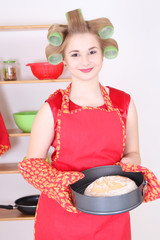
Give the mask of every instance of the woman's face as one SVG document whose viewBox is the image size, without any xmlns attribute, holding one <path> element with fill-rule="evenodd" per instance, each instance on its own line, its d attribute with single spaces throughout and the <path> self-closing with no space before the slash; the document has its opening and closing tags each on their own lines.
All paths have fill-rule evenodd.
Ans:
<svg viewBox="0 0 160 240">
<path fill-rule="evenodd" d="M 102 50 L 98 41 L 94 35 L 90 33 L 76 33 L 71 36 L 65 49 L 64 56 L 64 63 L 66 63 L 69 70 L 70 70 L 72 77 L 73 78 L 85 80 L 89 80 L 98 77 L 98 74 L 102 66 L 103 58 Z"/>
</svg>

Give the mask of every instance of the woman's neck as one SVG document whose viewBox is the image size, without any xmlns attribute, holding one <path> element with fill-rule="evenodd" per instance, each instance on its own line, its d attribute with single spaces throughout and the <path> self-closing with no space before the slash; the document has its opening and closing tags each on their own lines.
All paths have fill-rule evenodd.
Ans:
<svg viewBox="0 0 160 240">
<path fill-rule="evenodd" d="M 100 84 L 98 80 L 94 80 L 80 81 L 73 79 L 72 82 L 70 96 L 71 101 L 72 101 L 77 104 L 83 106 L 91 106 L 95 107 L 96 106 L 100 106 L 104 104 L 104 101 L 103 96 L 101 90 Z"/>
</svg>

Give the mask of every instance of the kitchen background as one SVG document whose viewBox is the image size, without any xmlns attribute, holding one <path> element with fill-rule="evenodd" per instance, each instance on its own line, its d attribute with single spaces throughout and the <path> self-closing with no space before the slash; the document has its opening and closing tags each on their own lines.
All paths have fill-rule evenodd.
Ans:
<svg viewBox="0 0 160 240">
<path fill-rule="evenodd" d="M 109 17 L 115 28 L 115 32 L 113 36 L 119 45 L 119 56 L 114 60 L 104 60 L 104 64 L 100 76 L 100 82 L 104 85 L 108 85 L 125 91 L 130 93 L 135 102 L 139 118 L 139 130 L 140 148 L 142 160 L 142 165 L 151 169 L 160 180 L 160 156 L 159 152 L 160 146 L 160 111 L 159 107 L 160 99 L 160 59 L 160 16 L 159 14 L 160 4 L 159 0 L 101 0 L 97 1 L 85 0 L 60 0 L 56 1 L 52 0 L 31 0 L 25 1 L 21 0 L 7 1 L 1 1 L 0 25 L 28 25 L 62 23 L 66 23 L 65 13 L 70 10 L 81 8 L 85 19 L 88 20 L 101 17 Z M 47 30 L 35 30 L 19 31 L 0 31 L 0 69 L 2 73 L 2 61 L 10 59 L 16 60 L 17 66 L 17 73 L 18 79 L 28 80 L 35 79 L 31 72 L 30 67 L 24 66 L 28 63 L 33 62 L 46 61 L 45 56 L 45 47 L 47 44 Z M 68 83 L 44 83 L 40 84 L 13 84 L 0 86 L 0 109 L 7 128 L 16 128 L 13 118 L 12 113 L 20 111 L 34 110 L 38 110 L 48 96 L 57 89 L 66 87 Z M 159 240 L 160 238 L 159 216 L 160 212 L 160 199 L 153 202 L 141 205 L 137 208 L 131 211 L 132 239 L 137 240 L 141 239 L 150 240 L 150 239 Z M 19 174 L 0 174 L 0 204 L 13 204 L 15 199 L 27 195 L 39 192 L 25 182 Z M 34 221 L 16 221 L 0 222 L 0 239 L 5 240 L 13 239 L 20 240 L 29 240 L 33 239 L 33 227 Z M 21 137 L 19 138 L 10 138 L 11 144 L 11 150 L 4 154 L 0 159 L 0 163 L 15 162 L 20 162 L 26 153 L 29 137 Z M 65 69 L 60 78 L 68 78 L 71 74 Z"/>
</svg>

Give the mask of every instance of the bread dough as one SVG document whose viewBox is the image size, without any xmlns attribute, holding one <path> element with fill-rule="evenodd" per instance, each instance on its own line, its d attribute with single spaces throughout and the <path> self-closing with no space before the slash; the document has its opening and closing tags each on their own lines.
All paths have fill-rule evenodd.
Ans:
<svg viewBox="0 0 160 240">
<path fill-rule="evenodd" d="M 88 186 L 85 190 L 84 193 L 84 195 L 90 196 L 101 197 L 108 196 L 112 196 L 121 195 L 132 191 L 137 188 L 137 186 L 135 182 L 129 178 L 127 177 L 116 175 L 112 176 L 109 176 L 101 177 L 97 179 L 89 185 Z"/>
</svg>

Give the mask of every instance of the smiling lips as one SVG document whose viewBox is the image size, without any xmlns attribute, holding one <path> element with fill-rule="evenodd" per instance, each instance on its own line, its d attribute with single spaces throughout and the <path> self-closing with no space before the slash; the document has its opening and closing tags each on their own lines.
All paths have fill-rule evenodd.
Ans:
<svg viewBox="0 0 160 240">
<path fill-rule="evenodd" d="M 88 73 L 91 71 L 92 71 L 93 68 L 89 68 L 87 69 L 80 69 L 81 72 Z"/>
</svg>

